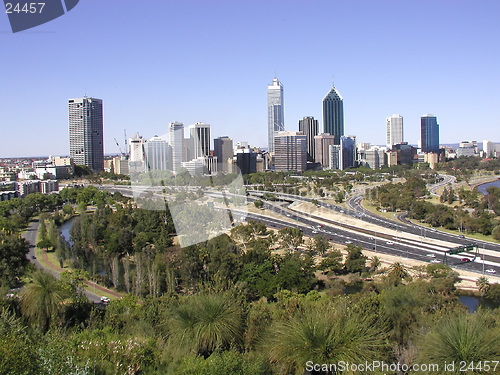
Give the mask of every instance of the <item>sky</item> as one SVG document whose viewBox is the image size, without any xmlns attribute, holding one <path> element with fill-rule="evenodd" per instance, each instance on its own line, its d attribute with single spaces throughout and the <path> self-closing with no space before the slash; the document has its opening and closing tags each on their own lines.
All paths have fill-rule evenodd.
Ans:
<svg viewBox="0 0 500 375">
<path fill-rule="evenodd" d="M 284 84 L 284 113 L 286 130 L 298 130 L 298 121 L 305 116 L 314 116 L 322 124 L 322 100 L 334 83 L 344 100 L 345 135 L 356 135 L 357 141 L 385 145 L 385 117 L 398 113 L 404 117 L 404 140 L 416 145 L 420 137 L 420 116 L 428 113 L 438 116 L 441 144 L 471 140 L 500 142 L 499 68 L 500 52 L 500 2 L 495 0 L 301 0 L 82 0 L 73 10 L 55 20 L 26 31 L 12 33 L 6 13 L 0 14 L 0 157 L 69 155 L 67 99 L 85 96 L 103 99 L 105 154 L 119 153 L 114 137 L 124 146 L 124 128 L 129 137 L 138 132 L 146 138 L 167 133 L 168 122 L 181 121 L 187 126 L 199 121 L 211 124 L 212 138 L 228 134 L 235 142 L 246 141 L 253 145 L 267 147 L 267 86 L 275 76 Z"/>
</svg>

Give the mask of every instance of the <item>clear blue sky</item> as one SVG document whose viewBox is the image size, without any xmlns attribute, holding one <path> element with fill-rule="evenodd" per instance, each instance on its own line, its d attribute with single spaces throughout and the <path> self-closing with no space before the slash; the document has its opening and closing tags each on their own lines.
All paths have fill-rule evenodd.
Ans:
<svg viewBox="0 0 500 375">
<path fill-rule="evenodd" d="M 166 134 L 169 121 L 181 121 L 188 125 L 200 120 L 212 125 L 212 136 L 229 135 L 236 141 L 248 141 L 254 145 L 267 146 L 267 123 L 266 90 L 275 74 L 284 84 L 286 130 L 298 130 L 298 119 L 313 115 L 322 122 L 321 102 L 335 78 L 335 85 L 344 98 L 345 133 L 357 136 L 358 142 L 385 143 L 385 117 L 397 113 L 403 115 L 405 140 L 416 145 L 419 139 L 420 115 L 427 113 L 436 115 L 440 124 L 441 143 L 452 143 L 467 139 L 500 141 L 500 46 L 500 2 L 495 0 L 468 1 L 456 0 L 341 1 L 327 0 L 294 1 L 190 0 L 81 0 L 79 5 L 62 17 L 28 31 L 12 34 L 6 14 L 0 14 L 0 157 L 68 154 L 67 98 L 86 95 L 104 99 L 105 154 L 118 152 L 113 137 L 123 143 L 123 128 L 130 135 L 138 131 L 146 137 Z"/>
</svg>

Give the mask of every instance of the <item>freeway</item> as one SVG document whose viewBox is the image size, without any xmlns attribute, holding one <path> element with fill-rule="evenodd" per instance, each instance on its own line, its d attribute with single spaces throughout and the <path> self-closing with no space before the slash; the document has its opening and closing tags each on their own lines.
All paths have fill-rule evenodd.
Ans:
<svg viewBox="0 0 500 375">
<path fill-rule="evenodd" d="M 469 244 L 471 240 L 441 232 L 431 230 L 405 223 L 399 223 L 377 216 L 362 208 L 359 203 L 362 198 L 358 196 L 356 201 L 348 203 L 351 209 L 346 209 L 342 207 L 318 201 L 317 206 L 380 226 L 380 230 L 371 230 L 328 219 L 309 213 L 299 213 L 281 205 L 265 201 L 265 208 L 279 214 L 295 220 L 293 226 L 289 221 L 268 217 L 262 214 L 240 212 L 240 217 L 246 220 L 253 219 L 263 221 L 267 225 L 279 229 L 292 226 L 300 228 L 306 236 L 323 235 L 335 243 L 344 244 L 352 243 L 371 250 L 396 256 L 430 262 L 440 259 L 444 260 L 444 251 L 449 248 L 428 243 L 424 243 L 426 238 L 450 242 L 456 246 Z M 500 273 L 500 256 L 483 255 L 484 261 L 478 262 L 463 261 L 471 255 L 463 254 L 447 256 L 448 265 L 457 268 L 477 272 L 482 272 L 486 266 Z M 279 199 L 290 202 L 307 202 L 312 203 L 312 198 L 282 193 L 272 193 Z M 127 186 L 103 186 L 100 188 L 111 191 L 117 191 L 127 196 L 132 196 L 131 188 Z M 214 189 L 206 189 L 204 194 L 219 197 L 223 195 L 236 195 Z M 256 201 L 256 197 L 261 196 L 266 192 L 249 190 L 248 202 Z M 404 238 L 407 232 L 418 236 L 423 234 L 422 242 L 414 241 Z M 491 250 L 500 250 L 500 245 L 484 242 L 484 248 Z M 143 190 L 159 196 L 159 188 L 149 187 Z M 386 233 L 388 228 L 402 232 L 397 236 L 391 236 Z M 239 211 L 232 209 L 233 215 Z"/>
</svg>

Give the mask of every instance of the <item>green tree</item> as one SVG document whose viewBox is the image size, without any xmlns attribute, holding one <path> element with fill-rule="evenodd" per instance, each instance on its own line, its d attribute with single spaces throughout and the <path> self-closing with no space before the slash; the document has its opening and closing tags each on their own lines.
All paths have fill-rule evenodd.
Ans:
<svg viewBox="0 0 500 375">
<path fill-rule="evenodd" d="M 476 284 L 482 296 L 484 296 L 488 291 L 490 287 L 490 284 L 488 278 L 482 276 L 477 279 Z"/>
<path fill-rule="evenodd" d="M 479 310 L 474 315 L 463 311 L 447 314 L 440 319 L 437 323 L 433 325 L 428 333 L 422 337 L 418 346 L 419 350 L 419 361 L 422 363 L 432 363 L 439 364 L 441 370 L 445 363 L 455 363 L 455 369 L 454 373 L 462 373 L 458 365 L 462 360 L 468 365 L 473 363 L 475 364 L 491 360 L 500 356 L 499 328 L 488 312 Z M 476 374 L 488 373 L 489 371 L 483 371 L 475 369 L 469 372 Z"/>
<path fill-rule="evenodd" d="M 264 344 L 264 348 L 269 354 L 270 360 L 276 364 L 278 374 L 303 374 L 308 361 L 320 364 L 338 363 L 340 360 L 352 363 L 361 363 L 385 359 L 386 341 L 387 335 L 385 329 L 380 323 L 376 316 L 368 312 L 360 313 L 351 307 L 339 303 L 335 305 L 317 304 L 305 307 L 290 318 L 276 322 L 269 331 L 268 338 Z"/>
<path fill-rule="evenodd" d="M 286 227 L 279 230 L 278 235 L 279 238 L 283 247 L 291 253 L 293 253 L 297 248 L 299 246 L 303 243 L 303 235 L 302 231 L 298 228 L 294 227 Z"/>
<path fill-rule="evenodd" d="M 317 269 L 324 272 L 328 272 L 339 273 L 343 266 L 343 258 L 342 254 L 339 249 L 335 249 L 329 252 L 327 257 L 323 259 L 317 267 Z"/>
<path fill-rule="evenodd" d="M 351 244 L 348 244 L 346 248 L 348 254 L 345 261 L 345 268 L 347 272 L 351 273 L 362 272 L 365 270 L 367 257 L 362 254 L 362 247 Z"/>
<path fill-rule="evenodd" d="M 59 282 L 51 275 L 43 271 L 39 270 L 34 273 L 32 277 L 32 283 L 27 286 L 23 294 L 21 306 L 23 313 L 31 322 L 39 325 L 43 331 L 48 330 L 53 322 L 57 321 L 62 310 L 64 298 L 64 292 Z"/>
<path fill-rule="evenodd" d="M 0 285 L 14 286 L 18 282 L 19 278 L 23 275 L 29 262 L 26 256 L 29 251 L 29 245 L 27 241 L 12 232 L 1 229 L 0 232 Z"/>
<path fill-rule="evenodd" d="M 315 237 L 314 235 L 314 243 L 313 248 L 318 254 L 323 255 L 328 251 L 330 247 L 330 243 L 328 239 L 324 236 L 320 235 L 316 235 Z"/>
</svg>

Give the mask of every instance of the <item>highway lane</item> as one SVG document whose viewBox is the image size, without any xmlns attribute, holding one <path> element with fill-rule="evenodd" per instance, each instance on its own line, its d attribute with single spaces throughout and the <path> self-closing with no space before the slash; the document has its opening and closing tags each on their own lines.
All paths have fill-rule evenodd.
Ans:
<svg viewBox="0 0 500 375">
<path fill-rule="evenodd" d="M 348 228 L 347 224 L 330 221 L 330 225 L 318 228 L 318 220 L 324 222 L 329 220 L 319 217 L 314 217 L 309 214 L 299 214 L 286 208 L 274 205 L 264 200 L 265 207 L 279 214 L 294 218 L 297 224 L 292 225 L 288 222 L 255 214 L 247 214 L 248 218 L 258 219 L 278 228 L 294 226 L 299 227 L 305 235 L 312 236 L 319 234 L 325 235 L 333 242 L 344 244 L 348 241 L 367 249 L 374 250 L 387 254 L 429 262 L 443 258 L 443 253 L 435 252 L 436 249 L 426 244 L 407 243 L 403 240 L 404 232 L 412 233 L 418 235 L 422 233 L 421 229 L 413 225 L 401 224 L 379 217 L 370 213 L 360 212 L 353 210 L 347 210 L 341 207 L 318 201 L 318 205 L 377 225 L 381 227 L 381 232 L 367 231 L 360 232 L 360 228 Z M 468 255 L 464 253 L 456 256 L 447 256 L 449 266 L 482 273 L 483 265 L 476 262 L 461 262 Z M 312 203 L 312 198 L 304 197 L 281 193 L 272 193 L 278 198 L 291 201 L 303 201 Z M 500 272 L 500 258 L 485 256 L 485 265 Z M 387 227 L 401 231 L 401 236 L 394 238 L 382 237 L 383 229 Z M 130 187 L 118 186 L 111 186 L 110 191 L 119 191 L 124 195 L 132 196 Z M 442 236 L 440 232 L 432 232 L 428 230 L 427 237 L 438 239 L 450 242 L 450 236 Z M 471 240 L 466 240 L 451 236 L 457 246 L 461 244 L 469 244 Z M 223 193 L 215 189 L 211 189 L 205 194 L 220 197 Z M 266 192 L 258 191 L 249 191 L 250 194 L 260 196 Z M 148 192 L 157 191 L 160 188 L 147 188 Z M 247 197 L 249 202 L 255 201 L 254 197 Z M 223 195 L 233 195 L 225 191 Z M 437 258 L 432 258 L 429 254 L 434 254 Z M 351 230 L 358 230 L 357 234 Z"/>
</svg>

